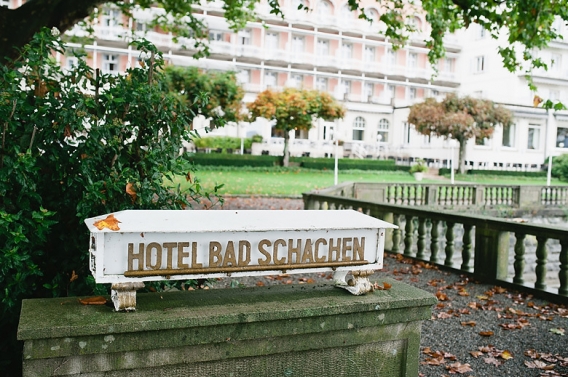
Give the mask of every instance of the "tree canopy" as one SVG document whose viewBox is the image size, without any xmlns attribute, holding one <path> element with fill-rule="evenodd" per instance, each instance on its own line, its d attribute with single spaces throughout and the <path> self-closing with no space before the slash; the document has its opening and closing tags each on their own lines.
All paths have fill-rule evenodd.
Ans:
<svg viewBox="0 0 568 377">
<path fill-rule="evenodd" d="M 456 139 L 459 144 L 459 170 L 463 173 L 464 169 L 465 143 L 472 138 L 482 139 L 490 137 L 493 133 L 496 125 L 500 124 L 506 126 L 510 125 L 512 120 L 512 113 L 507 109 L 499 105 L 495 105 L 492 101 L 470 97 L 459 97 L 454 94 L 449 94 L 441 103 L 432 98 L 428 98 L 423 102 L 411 106 L 408 118 L 408 122 L 415 125 L 416 131 L 425 135 L 440 136 L 449 139 Z"/>
<path fill-rule="evenodd" d="M 538 56 L 538 50 L 547 46 L 551 41 L 562 38 L 555 23 L 556 17 L 568 22 L 568 4 L 566 0 L 484 0 L 378 0 L 370 6 L 379 10 L 380 20 L 386 27 L 385 35 L 396 45 L 403 46 L 416 27 L 409 21 L 414 14 L 424 14 L 432 30 L 425 42 L 428 48 L 430 61 L 434 62 L 445 55 L 444 35 L 477 23 L 486 30 L 496 40 L 502 33 L 506 33 L 506 43 L 498 49 L 505 67 L 511 71 L 531 73 L 532 69 L 547 65 Z M 23 47 L 41 27 L 56 27 L 63 32 L 92 14 L 95 8 L 104 4 L 113 4 L 129 15 L 134 9 L 144 9 L 154 6 L 162 8 L 165 12 L 155 14 L 154 24 L 181 37 L 194 37 L 201 46 L 200 38 L 206 38 L 207 28 L 197 14 L 192 13 L 195 6 L 202 2 L 195 0 L 135 0 L 129 1 L 109 0 L 32 0 L 15 9 L 0 8 L 0 62 L 7 56 L 13 57 L 17 52 L 13 49 Z M 247 21 L 256 19 L 254 8 L 261 0 L 245 0 L 235 1 L 221 0 L 224 14 L 232 29 L 237 30 L 244 27 Z M 360 0 L 349 0 L 348 7 L 362 18 L 369 20 L 363 4 Z M 284 12 L 277 0 L 268 0 L 272 14 L 284 16 Z M 552 107 L 552 103 L 548 101 L 544 105 Z"/>
<path fill-rule="evenodd" d="M 207 118 L 211 119 L 211 123 L 217 127 L 223 126 L 227 122 L 237 122 L 243 119 L 242 102 L 244 95 L 244 91 L 238 83 L 234 72 L 220 72 L 204 71 L 196 67 L 183 67 L 169 66 L 164 69 L 165 78 L 170 91 L 174 93 L 183 102 L 190 113 L 189 115 L 195 115 L 199 114 Z"/>
<path fill-rule="evenodd" d="M 284 158 L 284 165 L 287 166 L 289 157 L 288 146 L 289 132 L 293 130 L 309 130 L 312 126 L 315 119 L 320 118 L 327 120 L 332 120 L 341 118 L 345 115 L 345 110 L 332 96 L 327 93 L 314 90 L 310 90 L 290 88 L 285 88 L 282 92 L 277 92 L 270 89 L 260 93 L 255 100 L 247 105 L 250 112 L 250 119 L 254 120 L 259 117 L 276 121 L 275 128 L 283 132 L 285 141 Z"/>
</svg>

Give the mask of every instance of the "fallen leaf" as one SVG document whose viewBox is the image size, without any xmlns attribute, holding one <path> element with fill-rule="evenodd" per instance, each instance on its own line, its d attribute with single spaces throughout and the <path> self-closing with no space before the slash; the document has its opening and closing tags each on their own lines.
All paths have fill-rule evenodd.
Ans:
<svg viewBox="0 0 568 377">
<path fill-rule="evenodd" d="M 74 271 L 73 269 L 72 274 L 70 278 L 70 282 L 72 282 L 76 280 L 77 278 L 78 280 L 78 276 L 75 272 L 75 269 Z"/>
<path fill-rule="evenodd" d="M 485 363 L 497 366 L 499 366 L 503 363 L 497 359 L 493 357 L 487 357 L 483 359 Z"/>
<path fill-rule="evenodd" d="M 483 352 L 479 351 L 470 351 L 470 353 L 474 358 L 478 358 L 478 357 L 483 355 Z"/>
<path fill-rule="evenodd" d="M 494 334 L 494 332 L 492 331 L 483 331 L 479 332 L 479 335 L 486 337 L 493 336 Z"/>
<path fill-rule="evenodd" d="M 130 195 L 133 204 L 136 201 L 137 195 L 136 191 L 134 189 L 134 185 L 131 183 L 127 183 L 126 188 L 125 190 L 128 195 Z"/>
<path fill-rule="evenodd" d="M 265 285 L 264 282 L 260 281 L 257 281 L 256 284 L 256 286 L 261 287 Z"/>
<path fill-rule="evenodd" d="M 118 227 L 119 220 L 115 218 L 113 214 L 109 214 L 105 219 L 97 221 L 93 224 L 97 229 L 101 230 L 105 228 L 109 229 L 110 230 L 116 231 L 120 230 L 119 225 Z"/>
<path fill-rule="evenodd" d="M 464 321 L 466 322 L 461 322 L 461 325 L 464 326 L 468 326 L 472 327 L 476 326 L 476 322 L 474 321 Z"/>
<path fill-rule="evenodd" d="M 462 364 L 458 362 L 446 366 L 446 369 L 450 371 L 450 373 L 457 373 L 461 374 L 473 371 L 470 366 L 469 364 Z"/>
<path fill-rule="evenodd" d="M 508 360 L 513 358 L 513 356 L 510 351 L 504 350 L 500 355 L 501 358 L 505 360 Z"/>
<path fill-rule="evenodd" d="M 101 296 L 96 296 L 94 297 L 90 297 L 82 299 L 79 299 L 79 302 L 83 305 L 105 305 L 107 302 L 106 298 L 105 298 Z"/>
<path fill-rule="evenodd" d="M 565 336 L 565 329 L 563 328 L 552 328 L 554 329 L 550 329 L 549 332 L 559 335 L 563 336 L 564 334 Z"/>
</svg>

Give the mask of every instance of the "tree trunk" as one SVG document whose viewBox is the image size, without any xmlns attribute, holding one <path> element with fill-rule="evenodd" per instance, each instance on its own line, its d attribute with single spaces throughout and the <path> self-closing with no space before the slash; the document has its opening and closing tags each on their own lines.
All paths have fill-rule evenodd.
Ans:
<svg viewBox="0 0 568 377">
<path fill-rule="evenodd" d="M 78 22 L 84 19 L 91 14 L 95 7 L 101 4 L 106 3 L 118 2 L 118 0 L 35 0 L 28 1 L 16 9 L 9 9 L 4 7 L 0 7 L 0 63 L 4 63 L 19 56 L 18 50 L 28 43 L 36 32 L 40 31 L 44 26 L 49 28 L 56 27 L 62 33 L 73 27 Z"/>
<path fill-rule="evenodd" d="M 459 163 L 458 161 L 459 167 L 459 173 L 464 175 L 465 171 L 465 158 L 466 140 L 464 139 L 459 139 Z"/>
<path fill-rule="evenodd" d="M 289 165 L 289 160 L 290 156 L 289 151 L 289 140 L 290 136 L 289 135 L 289 131 L 284 130 L 284 142 L 283 161 L 283 166 L 288 167 Z"/>
</svg>

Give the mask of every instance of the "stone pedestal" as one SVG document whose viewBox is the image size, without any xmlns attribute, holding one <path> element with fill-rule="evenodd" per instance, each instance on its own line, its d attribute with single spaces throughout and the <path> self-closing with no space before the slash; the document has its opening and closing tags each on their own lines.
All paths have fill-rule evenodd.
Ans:
<svg viewBox="0 0 568 377">
<path fill-rule="evenodd" d="M 419 348 L 421 322 L 431 317 L 431 306 L 437 301 L 431 294 L 391 279 L 378 279 L 392 284 L 392 288 L 362 296 L 354 296 L 343 290 L 324 285 L 277 286 L 240 289 L 218 289 L 182 292 L 139 294 L 136 312 L 114 312 L 111 306 L 83 306 L 74 298 L 24 300 L 18 332 L 19 339 L 24 341 L 23 376 L 36 376 L 198 376 L 416 376 L 418 372 Z"/>
</svg>

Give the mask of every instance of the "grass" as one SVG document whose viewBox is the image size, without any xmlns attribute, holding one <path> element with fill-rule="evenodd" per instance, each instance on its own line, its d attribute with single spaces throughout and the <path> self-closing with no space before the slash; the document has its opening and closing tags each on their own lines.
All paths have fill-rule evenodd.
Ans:
<svg viewBox="0 0 568 377">
<path fill-rule="evenodd" d="M 211 191 L 215 185 L 223 184 L 219 194 L 228 195 L 301 196 L 302 193 L 333 186 L 334 182 L 334 176 L 333 171 L 327 171 L 293 168 L 244 168 L 240 169 L 230 168 L 200 168 L 194 175 L 205 189 Z M 417 183 L 411 174 L 403 172 L 392 172 L 348 170 L 339 172 L 338 177 L 339 183 L 350 181 L 363 182 L 380 182 Z M 466 182 L 484 184 L 503 184 L 512 185 L 525 184 L 542 185 L 546 184 L 546 179 L 539 178 L 513 177 L 488 177 L 456 175 L 455 182 Z M 449 179 L 441 180 L 424 179 L 421 183 L 450 183 Z M 187 183 L 185 178 L 179 178 L 174 182 L 183 186 Z M 553 180 L 552 185 L 562 184 L 567 185 L 557 180 Z"/>
</svg>

